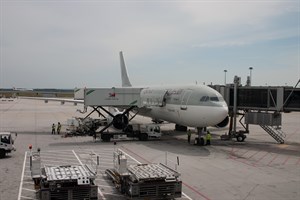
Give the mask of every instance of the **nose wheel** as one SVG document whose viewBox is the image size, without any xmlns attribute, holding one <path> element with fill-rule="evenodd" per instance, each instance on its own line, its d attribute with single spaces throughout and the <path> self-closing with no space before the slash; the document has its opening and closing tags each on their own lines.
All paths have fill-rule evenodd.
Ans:
<svg viewBox="0 0 300 200">
<path fill-rule="evenodd" d="M 242 142 L 246 139 L 246 135 L 239 133 L 236 137 L 237 142 Z"/>
</svg>

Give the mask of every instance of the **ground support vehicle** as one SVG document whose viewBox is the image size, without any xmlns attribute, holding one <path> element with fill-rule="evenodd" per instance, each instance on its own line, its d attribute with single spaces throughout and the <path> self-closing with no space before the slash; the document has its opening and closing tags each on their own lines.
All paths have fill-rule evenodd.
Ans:
<svg viewBox="0 0 300 200">
<path fill-rule="evenodd" d="M 68 119 L 67 122 L 66 136 L 87 136 L 85 135 L 93 136 L 96 132 L 97 129 L 101 126 L 105 125 L 107 122 L 103 120 L 90 118 L 83 118 L 75 117 L 77 118 Z"/>
<path fill-rule="evenodd" d="M 146 141 L 146 140 L 155 138 L 156 139 L 160 138 L 161 136 L 160 126 L 156 124 L 149 124 L 145 125 L 141 124 L 130 124 L 122 131 L 124 132 L 111 132 L 105 131 L 107 132 L 102 132 L 100 136 L 103 141 L 110 141 L 110 139 L 116 139 L 133 138 L 137 138 L 142 141 Z"/>
<path fill-rule="evenodd" d="M 12 153 L 11 152 L 16 150 L 14 146 L 14 141 L 12 137 L 12 134 L 9 132 L 0 132 L 0 158 L 4 158 L 8 153 Z"/>
</svg>

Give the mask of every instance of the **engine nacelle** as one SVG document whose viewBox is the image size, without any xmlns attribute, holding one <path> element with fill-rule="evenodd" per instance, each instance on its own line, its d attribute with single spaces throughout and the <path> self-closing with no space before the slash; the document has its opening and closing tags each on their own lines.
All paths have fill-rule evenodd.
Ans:
<svg viewBox="0 0 300 200">
<path fill-rule="evenodd" d="M 216 125 L 215 126 L 215 127 L 220 128 L 226 127 L 228 125 L 229 121 L 229 117 L 227 116 L 223 121 Z"/>
<path fill-rule="evenodd" d="M 122 111 L 121 113 L 118 109 L 114 108 L 111 108 L 109 109 L 110 113 L 115 117 L 108 116 L 107 119 L 108 121 L 106 122 L 111 123 L 112 121 L 112 125 L 114 126 L 114 128 L 121 130 L 128 126 L 129 121 L 127 116 L 122 114 L 124 113 Z"/>
<path fill-rule="evenodd" d="M 113 126 L 117 129 L 125 129 L 123 128 L 127 127 L 129 121 L 127 116 L 126 115 L 118 114 L 114 116 L 113 121 Z"/>
</svg>

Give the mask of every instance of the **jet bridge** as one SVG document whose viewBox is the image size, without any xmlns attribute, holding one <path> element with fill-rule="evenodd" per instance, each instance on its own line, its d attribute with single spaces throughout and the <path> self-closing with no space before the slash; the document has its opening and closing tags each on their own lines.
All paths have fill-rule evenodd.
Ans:
<svg viewBox="0 0 300 200">
<path fill-rule="evenodd" d="M 231 118 L 229 129 L 229 135 L 237 135 L 237 140 L 242 142 L 245 138 L 244 133 L 249 133 L 249 124 L 259 125 L 271 136 L 279 143 L 284 143 L 285 133 L 281 131 L 282 119 L 282 112 L 300 112 L 300 88 L 297 88 L 298 82 L 295 87 L 261 87 L 241 86 L 239 76 L 235 80 L 235 84 L 231 84 L 224 86 L 211 86 L 215 89 L 220 92 L 226 101 L 229 108 L 229 114 Z M 238 132 L 235 129 L 234 119 L 236 115 L 243 115 L 239 122 L 245 129 Z M 244 118 L 244 125 L 241 121 Z"/>
</svg>

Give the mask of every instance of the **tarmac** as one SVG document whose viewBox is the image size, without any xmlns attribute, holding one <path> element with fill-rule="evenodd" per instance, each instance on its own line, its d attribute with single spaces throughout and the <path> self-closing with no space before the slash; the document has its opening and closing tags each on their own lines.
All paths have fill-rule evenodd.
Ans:
<svg viewBox="0 0 300 200">
<path fill-rule="evenodd" d="M 99 199 L 113 200 L 118 199 L 125 199 L 114 186 L 104 173 L 105 169 L 113 167 L 113 152 L 117 149 L 121 149 L 127 156 L 129 163 L 162 163 L 178 170 L 181 174 L 183 189 L 182 199 L 207 200 L 252 200 L 279 199 L 296 200 L 300 199 L 300 113 L 284 113 L 282 130 L 286 133 L 285 144 L 279 144 L 258 126 L 250 125 L 250 133 L 244 142 L 240 143 L 234 140 L 226 141 L 220 140 L 220 135 L 228 132 L 227 128 L 219 129 L 210 127 L 209 129 L 212 134 L 212 146 L 199 146 L 188 144 L 186 133 L 174 131 L 174 124 L 165 123 L 161 127 L 164 136 L 159 140 L 148 141 L 128 140 L 116 140 L 116 145 L 112 142 L 93 141 L 93 137 L 74 137 L 64 138 L 60 135 L 51 135 L 51 125 L 58 122 L 62 122 L 62 135 L 65 131 L 67 119 L 77 116 L 85 117 L 75 110 L 84 108 L 81 104 L 76 106 L 67 103 L 63 105 L 57 102 L 50 102 L 46 104 L 42 101 L 15 99 L 11 102 L 0 98 L 0 131 L 8 131 L 18 133 L 15 143 L 17 150 L 0 161 L 0 200 L 17 199 L 36 199 L 33 182 L 30 176 L 29 163 L 29 145 L 33 145 L 33 150 L 40 148 L 43 165 L 58 165 L 71 164 L 77 165 L 92 162 L 95 155 L 100 155 L 100 165 L 97 170 L 96 183 L 99 187 L 98 192 Z M 150 119 L 143 117 L 137 117 L 136 120 L 145 123 L 149 123 Z M 192 142 L 197 134 L 192 134 Z M 175 165 L 179 159 L 179 166 Z M 92 117 L 98 117 L 94 113 Z"/>
</svg>

